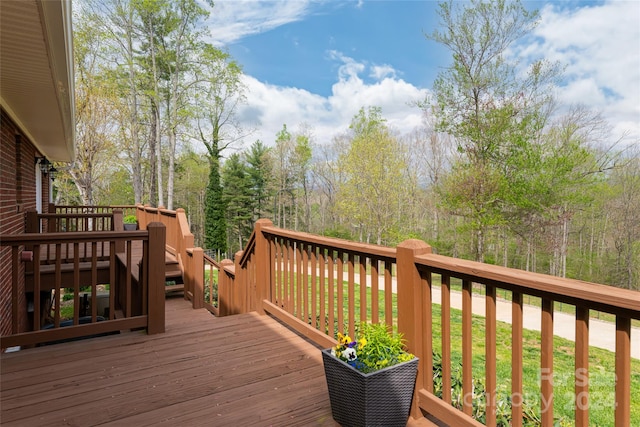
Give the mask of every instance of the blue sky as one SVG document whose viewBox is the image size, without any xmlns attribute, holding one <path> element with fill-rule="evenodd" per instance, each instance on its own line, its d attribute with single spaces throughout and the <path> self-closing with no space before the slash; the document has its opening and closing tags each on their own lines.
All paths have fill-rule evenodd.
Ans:
<svg viewBox="0 0 640 427">
<path fill-rule="evenodd" d="M 398 76 L 419 86 L 430 85 L 437 72 L 437 63 L 429 52 L 430 48 L 438 51 L 439 60 L 446 61 L 448 53 L 436 44 L 427 41 L 423 34 L 423 28 L 431 27 L 435 23 L 434 2 L 377 1 L 357 6 L 357 2 L 335 2 L 322 6 L 311 7 L 309 13 L 302 20 L 286 24 L 266 32 L 248 36 L 228 45 L 229 51 L 244 67 L 247 73 L 272 84 L 303 88 L 324 96 L 329 96 L 341 62 L 330 53 L 334 51 L 372 65 L 387 65 L 398 71 Z M 374 79 L 364 73 L 363 78 L 366 83 L 372 83 Z"/>
<path fill-rule="evenodd" d="M 232 1 L 218 0 L 207 23 L 213 43 L 229 52 L 243 67 L 247 102 L 238 113 L 244 128 L 254 130 L 245 140 L 245 146 L 259 138 L 270 146 L 284 123 L 293 131 L 304 125 L 311 131 L 315 143 L 324 144 L 347 129 L 351 119 L 362 106 L 380 106 L 389 125 L 401 134 L 407 134 L 423 124 L 422 112 L 412 104 L 428 95 L 437 74 L 451 62 L 450 52 L 424 37 L 438 25 L 436 1 Z M 525 6 L 541 10 L 541 23 L 528 43 L 516 47 L 512 53 L 524 62 L 543 56 L 566 65 L 565 80 L 556 95 L 563 104 L 582 103 L 603 114 L 612 127 L 609 140 L 613 141 L 625 135 L 625 144 L 640 142 L 640 0 L 618 1 L 528 1 Z"/>
</svg>

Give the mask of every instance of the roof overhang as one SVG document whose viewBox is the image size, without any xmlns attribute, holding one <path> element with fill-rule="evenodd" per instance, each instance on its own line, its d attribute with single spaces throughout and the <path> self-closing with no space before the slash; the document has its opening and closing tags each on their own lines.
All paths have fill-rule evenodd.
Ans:
<svg viewBox="0 0 640 427">
<path fill-rule="evenodd" d="M 75 152 L 74 138 L 75 134 L 73 42 L 71 0 L 22 0 L 18 1 L 0 1 L 0 99 L 1 105 L 41 153 L 50 160 L 68 162 L 73 160 Z"/>
</svg>

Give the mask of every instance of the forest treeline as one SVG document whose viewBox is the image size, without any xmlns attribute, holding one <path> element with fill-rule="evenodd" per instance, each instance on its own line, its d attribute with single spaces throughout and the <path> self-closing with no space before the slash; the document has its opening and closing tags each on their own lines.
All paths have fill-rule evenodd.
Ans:
<svg viewBox="0 0 640 427">
<path fill-rule="evenodd" d="M 53 183 L 57 204 L 119 204 L 142 203 L 186 210 L 197 244 L 215 253 L 229 255 L 244 247 L 258 218 L 270 218 L 279 227 L 392 246 L 408 238 L 424 239 L 440 254 L 640 290 L 640 152 L 638 141 L 611 140 L 611 128 L 599 113 L 583 105 L 561 105 L 554 97 L 554 86 L 563 79 L 561 65 L 542 59 L 523 67 L 508 60 L 508 48 L 529 34 L 539 20 L 539 13 L 527 11 L 520 2 L 444 2 L 439 5 L 440 27 L 426 36 L 451 50 L 451 64 L 439 74 L 427 98 L 416 104 L 424 116 L 423 125 L 404 135 L 388 125 L 381 107 L 366 104 L 351 118 L 350 127 L 327 141 L 317 140 L 309 123 L 285 123 L 271 141 L 250 141 L 251 129 L 242 129 L 235 113 L 246 100 L 241 67 L 227 52 L 208 43 L 203 23 L 216 7 L 193 0 L 85 0 L 75 3 L 74 34 L 76 85 L 76 158 Z"/>
</svg>

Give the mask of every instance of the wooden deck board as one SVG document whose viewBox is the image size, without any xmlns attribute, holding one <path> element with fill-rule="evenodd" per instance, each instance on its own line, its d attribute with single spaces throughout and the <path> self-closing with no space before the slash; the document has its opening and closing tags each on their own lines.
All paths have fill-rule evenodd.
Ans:
<svg viewBox="0 0 640 427">
<path fill-rule="evenodd" d="M 80 426 L 103 425 L 246 425 L 317 425 L 336 426 L 331 414 L 320 354 L 317 348 L 269 317 L 252 314 L 215 318 L 204 310 L 191 310 L 189 303 L 180 298 L 167 299 L 167 333 L 152 336 L 137 332 L 31 349 L 1 355 L 1 409 L 0 423 L 4 426 L 73 425 Z"/>
<path fill-rule="evenodd" d="M 0 356 L 0 425 L 5 426 L 157 426 L 339 426 L 332 418 L 320 352 L 316 347 L 270 317 L 251 314 L 215 318 L 205 310 L 193 310 L 183 298 L 168 298 L 166 306 L 166 330 L 165 334 L 149 335 L 143 332 L 134 332 L 25 350 Z M 410 420 L 408 426 L 425 426 L 433 424 Z"/>
</svg>

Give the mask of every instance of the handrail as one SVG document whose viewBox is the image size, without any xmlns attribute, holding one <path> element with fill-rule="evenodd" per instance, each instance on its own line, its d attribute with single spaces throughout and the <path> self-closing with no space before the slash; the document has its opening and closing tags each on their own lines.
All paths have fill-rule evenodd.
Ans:
<svg viewBox="0 0 640 427">
<path fill-rule="evenodd" d="M 255 248 L 256 235 L 256 231 L 254 230 L 250 236 L 245 247 L 245 249 L 240 253 L 242 254 L 240 259 L 239 260 L 239 264 L 244 267 L 247 263 L 250 256 L 253 252 Z"/>
<path fill-rule="evenodd" d="M 101 231 L 114 230 L 114 211 L 109 212 L 91 213 L 38 213 L 35 211 L 28 211 L 26 214 L 26 223 L 25 232 L 58 232 L 81 231 Z"/>
<path fill-rule="evenodd" d="M 117 210 L 122 212 L 124 216 L 135 214 L 137 207 L 136 205 L 56 205 L 51 202 L 47 212 L 61 215 L 72 214 L 107 214 L 112 213 Z"/>
<path fill-rule="evenodd" d="M 164 255 L 165 227 L 161 224 L 150 224 L 147 231 L 126 232 L 108 231 L 80 232 L 34 233 L 4 235 L 0 237 L 0 246 L 11 248 L 12 307 L 11 311 L 13 330 L 11 335 L 1 337 L 0 347 L 28 346 L 50 341 L 71 339 L 90 335 L 117 332 L 125 329 L 146 328 L 149 333 L 164 332 Z M 61 324 L 60 296 L 63 288 L 71 289 L 73 302 L 73 326 L 65 327 Z M 32 293 L 33 315 L 33 330 L 29 331 L 19 326 L 21 317 L 27 316 L 19 301 L 24 298 L 25 289 Z M 109 284 L 108 295 L 109 312 L 104 315 L 105 321 L 98 314 L 98 284 Z M 91 311 L 85 319 L 91 324 L 81 324 L 81 312 L 80 295 L 82 287 L 88 287 Z M 50 329 L 42 329 L 45 314 L 50 310 L 42 303 L 48 299 L 54 291 L 53 322 Z M 142 262 L 139 267 L 131 262 L 135 244 L 141 245 Z M 69 245 L 72 250 L 69 260 L 62 260 L 62 245 Z M 21 276 L 21 263 L 27 263 L 26 274 Z M 134 275 L 138 278 L 137 285 L 131 281 Z M 120 255 L 125 262 L 118 262 Z"/>
<path fill-rule="evenodd" d="M 634 319 L 640 319 L 640 296 L 638 292 L 616 287 L 572 279 L 564 278 L 482 263 L 473 261 L 454 258 L 429 253 L 416 257 L 416 264 L 428 267 L 434 272 L 442 274 L 455 274 L 459 277 L 474 281 L 480 281 L 491 284 L 504 289 L 541 297 L 550 297 L 555 301 L 581 306 L 599 311 L 627 316 Z"/>
<path fill-rule="evenodd" d="M 562 302 L 575 307 L 576 424 L 582 426 L 589 425 L 589 385 L 583 380 L 589 371 L 589 309 L 601 311 L 616 315 L 615 425 L 630 425 L 630 355 L 631 319 L 640 319 L 640 293 L 633 291 L 431 254 L 429 244 L 411 239 L 393 248 L 371 245 L 276 228 L 269 220 L 259 220 L 245 250 L 236 254 L 235 264 L 228 260 L 220 263 L 219 296 L 222 315 L 254 310 L 271 315 L 322 346 L 333 346 L 335 331 L 352 333 L 358 321 L 385 322 L 403 334 L 409 350 L 421 358 L 412 416 L 421 417 L 424 411 L 450 425 L 481 425 L 471 416 L 475 397 L 472 346 L 473 317 L 471 309 L 473 289 L 479 287 L 484 290 L 485 326 L 484 382 L 488 403 L 484 409 L 487 425 L 496 425 L 496 399 L 497 376 L 496 363 L 497 289 L 512 292 L 512 392 L 515 397 L 523 394 L 523 295 L 542 298 L 541 323 L 540 397 L 546 406 L 539 408 L 542 425 L 553 425 L 553 383 L 547 374 L 553 372 L 554 345 L 553 334 L 554 302 Z M 462 348 L 462 381 L 463 403 L 460 408 L 452 406 L 451 383 L 452 368 L 450 359 L 452 342 L 459 342 Z M 462 283 L 461 337 L 451 335 L 451 285 L 454 281 Z M 441 382 L 442 396 L 434 394 L 433 335 L 441 337 L 442 361 Z M 437 330 L 433 320 L 433 282 L 441 282 L 441 318 Z M 513 404 L 509 416 L 514 426 L 523 424 L 522 405 Z"/>
<path fill-rule="evenodd" d="M 298 232 L 271 226 L 267 226 L 262 229 L 263 233 L 295 240 L 307 243 L 318 245 L 337 250 L 349 251 L 354 253 L 374 255 L 381 258 L 391 259 L 395 259 L 396 253 L 395 248 L 372 244 L 356 242 L 344 239 L 321 236 L 303 232 Z"/>
<path fill-rule="evenodd" d="M 154 207 L 140 204 L 136 206 L 136 214 L 140 229 L 145 229 L 148 223 L 155 221 L 163 223 L 166 227 L 167 231 L 167 236 L 166 247 L 167 251 L 176 257 L 181 271 L 185 272 L 185 261 L 189 255 L 187 251 L 194 248 L 194 235 L 191 233 L 185 211 L 182 207 L 174 211 L 166 209 L 162 207 Z"/>
</svg>

